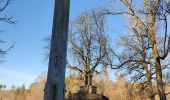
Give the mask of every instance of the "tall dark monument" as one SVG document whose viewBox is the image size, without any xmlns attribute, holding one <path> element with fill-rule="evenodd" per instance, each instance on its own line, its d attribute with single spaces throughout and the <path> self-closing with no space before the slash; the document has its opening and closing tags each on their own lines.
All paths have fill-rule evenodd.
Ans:
<svg viewBox="0 0 170 100">
<path fill-rule="evenodd" d="M 49 62 L 48 75 L 46 85 L 45 87 L 44 100 L 64 100 L 65 84 L 65 72 L 67 48 L 68 30 L 69 17 L 70 1 L 71 0 L 55 0 L 54 16 L 53 21 L 53 25 L 51 41 L 51 45 Z"/>
</svg>

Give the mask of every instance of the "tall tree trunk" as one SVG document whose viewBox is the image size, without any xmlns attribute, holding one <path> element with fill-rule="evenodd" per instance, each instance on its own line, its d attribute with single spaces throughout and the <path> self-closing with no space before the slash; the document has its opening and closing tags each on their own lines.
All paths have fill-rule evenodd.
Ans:
<svg viewBox="0 0 170 100">
<path fill-rule="evenodd" d="M 156 69 L 155 67 L 156 77 L 157 87 L 160 99 L 161 100 L 166 100 L 166 95 L 164 90 L 164 86 L 162 78 L 162 73 L 160 61 L 159 59 L 156 59 L 156 66 L 155 64 Z"/>
<path fill-rule="evenodd" d="M 161 65 L 160 61 L 159 56 L 157 45 L 156 39 L 155 36 L 155 15 L 151 13 L 150 14 L 149 16 L 150 20 L 150 25 L 149 36 L 152 48 L 152 52 L 154 57 L 155 63 L 155 68 L 156 78 L 158 93 L 159 91 L 159 96 L 160 100 L 166 100 L 166 97 L 165 92 L 163 87 L 164 87 L 163 81 L 162 78 L 162 72 Z"/>
<path fill-rule="evenodd" d="M 160 61 L 157 47 L 156 42 L 154 35 L 153 33 L 151 36 L 150 34 L 152 46 L 153 47 L 152 51 L 154 56 L 155 62 L 155 69 L 156 77 L 157 89 L 159 93 L 160 100 L 166 100 L 166 97 L 165 92 L 163 87 L 164 87 L 163 81 L 162 78 L 162 72 L 161 65 Z"/>
<path fill-rule="evenodd" d="M 51 48 L 50 52 L 49 65 L 47 81 L 46 83 L 44 96 L 44 100 L 64 100 L 65 92 L 65 72 L 66 60 L 67 46 L 68 30 L 69 16 L 70 0 L 55 0 L 54 18 L 53 21 L 53 27 L 51 41 Z"/>
</svg>

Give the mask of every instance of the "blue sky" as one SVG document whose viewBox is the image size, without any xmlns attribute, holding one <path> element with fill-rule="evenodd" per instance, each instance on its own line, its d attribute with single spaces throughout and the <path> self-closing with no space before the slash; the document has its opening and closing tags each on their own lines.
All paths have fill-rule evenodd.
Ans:
<svg viewBox="0 0 170 100">
<path fill-rule="evenodd" d="M 48 66 L 44 61 L 43 63 L 43 55 L 44 51 L 43 49 L 44 43 L 42 40 L 51 34 L 52 22 L 53 16 L 54 0 L 13 0 L 6 10 L 4 14 L 8 16 L 13 16 L 17 23 L 15 26 L 4 23 L 0 23 L 1 27 L 1 30 L 5 30 L 4 31 L 1 35 L 1 39 L 5 40 L 6 42 L 7 43 L 3 44 L 0 45 L 4 48 L 8 48 L 13 42 L 17 42 L 15 46 L 4 59 L 6 60 L 4 63 L 0 64 L 0 84 L 6 84 L 8 87 L 14 84 L 16 85 L 20 85 L 24 84 L 28 87 L 40 73 L 47 70 Z M 104 5 L 104 0 L 71 0 L 71 2 L 70 19 L 74 19 L 77 15 L 81 14 L 83 10 L 89 10 L 93 8 L 98 8 L 102 5 Z M 117 20 L 116 24 L 120 23 Z"/>
</svg>

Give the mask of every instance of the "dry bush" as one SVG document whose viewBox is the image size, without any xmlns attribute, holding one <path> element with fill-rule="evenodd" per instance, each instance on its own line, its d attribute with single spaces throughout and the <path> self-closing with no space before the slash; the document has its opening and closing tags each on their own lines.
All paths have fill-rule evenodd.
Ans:
<svg viewBox="0 0 170 100">
<path fill-rule="evenodd" d="M 127 100 L 127 96 L 126 87 L 127 80 L 123 77 L 119 77 L 114 83 L 113 81 L 108 79 L 109 78 L 103 79 L 94 80 L 94 82 L 98 89 L 98 93 L 101 94 L 102 94 L 107 97 L 111 100 Z"/>
<path fill-rule="evenodd" d="M 43 96 L 44 92 L 45 82 L 47 80 L 42 80 L 44 81 L 34 83 L 29 87 L 26 98 L 25 100 L 43 100 Z"/>
</svg>

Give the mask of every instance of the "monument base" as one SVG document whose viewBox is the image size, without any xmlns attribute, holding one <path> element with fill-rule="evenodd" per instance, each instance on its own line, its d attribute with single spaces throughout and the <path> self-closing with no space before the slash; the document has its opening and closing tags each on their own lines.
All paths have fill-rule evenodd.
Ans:
<svg viewBox="0 0 170 100">
<path fill-rule="evenodd" d="M 100 94 L 86 94 L 82 93 L 84 94 L 80 93 L 75 93 L 73 94 L 72 94 L 71 98 L 67 98 L 64 100 L 110 100 L 104 96 Z"/>
<path fill-rule="evenodd" d="M 78 93 L 69 94 L 71 95 L 67 97 L 66 96 L 65 100 L 110 100 L 108 98 L 100 94 L 98 94 L 96 93 L 97 87 L 95 86 L 90 86 L 86 87 L 84 86 L 80 86 L 80 89 Z M 88 88 L 89 88 L 87 92 L 86 89 Z"/>
</svg>

